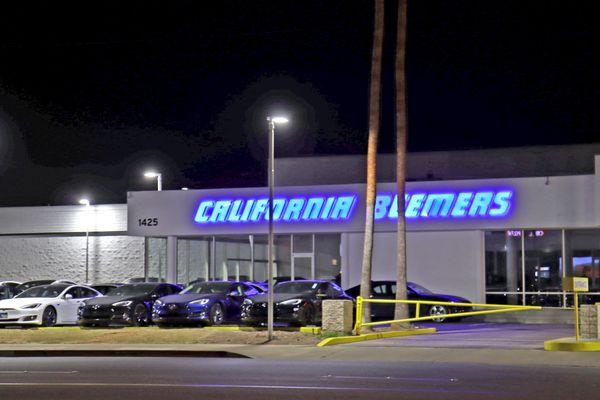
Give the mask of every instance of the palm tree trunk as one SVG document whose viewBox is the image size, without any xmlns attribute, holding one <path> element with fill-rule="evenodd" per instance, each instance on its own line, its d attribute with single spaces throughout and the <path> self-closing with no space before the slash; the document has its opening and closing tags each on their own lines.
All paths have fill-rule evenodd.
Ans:
<svg viewBox="0 0 600 400">
<path fill-rule="evenodd" d="M 360 294 L 363 298 L 369 298 L 370 294 L 371 284 L 374 215 L 374 206 L 376 194 L 376 168 L 378 139 L 380 119 L 380 103 L 382 59 L 384 27 L 384 0 L 375 0 L 375 13 L 373 35 L 372 63 L 371 68 L 369 100 L 369 128 L 367 162 L 366 207 L 365 229 Z M 363 316 L 365 322 L 370 322 L 370 303 L 365 303 Z"/>
<path fill-rule="evenodd" d="M 407 300 L 406 247 L 405 202 L 406 160 L 407 122 L 405 57 L 406 51 L 407 21 L 407 0 L 399 0 L 398 13 L 397 34 L 395 68 L 396 94 L 396 167 L 398 200 L 397 239 L 397 249 L 396 300 Z M 395 320 L 408 318 L 408 304 L 396 303 L 394 315 Z M 391 329 L 405 328 L 411 324 L 392 324 Z"/>
</svg>

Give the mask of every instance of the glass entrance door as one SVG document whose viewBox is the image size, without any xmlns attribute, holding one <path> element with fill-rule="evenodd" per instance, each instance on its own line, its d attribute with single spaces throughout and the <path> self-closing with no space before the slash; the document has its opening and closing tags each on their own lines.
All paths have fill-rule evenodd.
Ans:
<svg viewBox="0 0 600 400">
<path fill-rule="evenodd" d="M 314 253 L 315 245 L 315 234 L 311 235 L 291 235 L 292 252 L 291 256 L 292 268 L 291 278 L 294 280 L 307 279 L 314 279 L 315 273 L 315 257 Z"/>
<path fill-rule="evenodd" d="M 292 279 L 294 280 L 313 279 L 314 275 L 314 260 L 312 256 L 293 256 L 292 261 Z"/>
</svg>

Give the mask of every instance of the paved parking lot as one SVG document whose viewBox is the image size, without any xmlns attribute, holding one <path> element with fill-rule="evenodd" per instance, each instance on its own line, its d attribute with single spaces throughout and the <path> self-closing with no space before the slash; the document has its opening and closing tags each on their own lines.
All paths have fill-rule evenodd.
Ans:
<svg viewBox="0 0 600 400">
<path fill-rule="evenodd" d="M 511 324 L 474 322 L 476 323 L 460 322 L 461 323 L 426 324 L 420 323 L 419 327 L 434 327 L 439 331 L 435 334 L 404 337 L 375 340 L 344 345 L 342 346 L 411 347 L 458 348 L 486 348 L 509 349 L 543 349 L 543 341 L 565 337 L 574 336 L 574 327 L 570 325 L 538 324 Z"/>
</svg>

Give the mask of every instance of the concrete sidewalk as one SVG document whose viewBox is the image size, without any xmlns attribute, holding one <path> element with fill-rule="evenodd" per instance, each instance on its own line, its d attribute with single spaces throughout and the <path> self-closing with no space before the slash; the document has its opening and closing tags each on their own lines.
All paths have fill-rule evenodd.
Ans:
<svg viewBox="0 0 600 400">
<path fill-rule="evenodd" d="M 469 323 L 427 324 L 436 327 L 439 333 L 426 335 L 379 340 L 327 347 L 319 347 L 307 345 L 282 345 L 268 344 L 254 345 L 232 344 L 0 344 L 0 356 L 170 356 L 193 357 L 246 357 L 258 359 L 285 360 L 343 360 L 351 362 L 370 361 L 394 362 L 469 363 L 478 363 L 492 365 L 540 365 L 600 367 L 600 355 L 596 353 L 551 352 L 543 350 L 544 341 L 572 335 L 572 327 L 563 325 L 544 325 Z"/>
<path fill-rule="evenodd" d="M 545 341 L 575 335 L 573 326 L 561 324 L 525 324 L 503 323 L 461 322 L 440 324 L 432 323 L 419 323 L 418 325 L 424 328 L 433 327 L 437 330 L 436 334 L 411 336 L 368 341 L 350 344 L 343 346 L 384 347 L 414 347 L 437 348 L 457 348 L 468 349 L 472 348 L 491 349 L 522 349 L 543 350 Z"/>
</svg>

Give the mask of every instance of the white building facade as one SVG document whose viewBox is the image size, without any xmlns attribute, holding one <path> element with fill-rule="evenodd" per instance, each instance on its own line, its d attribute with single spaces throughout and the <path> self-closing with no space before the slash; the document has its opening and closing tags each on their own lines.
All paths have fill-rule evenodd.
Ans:
<svg viewBox="0 0 600 400">
<path fill-rule="evenodd" d="M 583 301 L 600 301 L 600 157 L 588 156 L 589 168 L 555 175 L 512 177 L 490 171 L 487 179 L 485 163 L 473 177 L 420 180 L 407 183 L 407 236 L 408 278 L 436 292 L 456 294 L 477 302 L 537 304 L 549 307 L 565 307 L 572 303 L 572 295 L 562 291 L 562 280 L 569 276 L 588 276 L 591 293 Z M 200 280 L 223 279 L 266 280 L 267 191 L 265 187 L 205 190 L 129 192 L 127 205 L 8 208 L 0 209 L 0 279 L 68 278 L 83 281 L 85 274 L 85 230 L 90 231 L 89 272 L 91 282 L 113 282 L 141 276 L 182 283 Z M 348 183 L 341 174 L 340 183 L 324 183 L 311 178 L 299 185 L 285 185 L 284 172 L 275 191 L 276 274 L 293 278 L 338 279 L 346 289 L 359 283 L 365 212 L 363 183 Z M 373 264 L 373 280 L 394 280 L 396 258 L 395 184 L 388 180 L 378 185 Z M 296 184 L 315 171 L 308 172 L 289 181 Z M 295 164 L 286 175 L 298 172 Z M 320 159 L 319 168 L 328 163 Z M 285 162 L 278 164 L 285 171 Z"/>
</svg>

